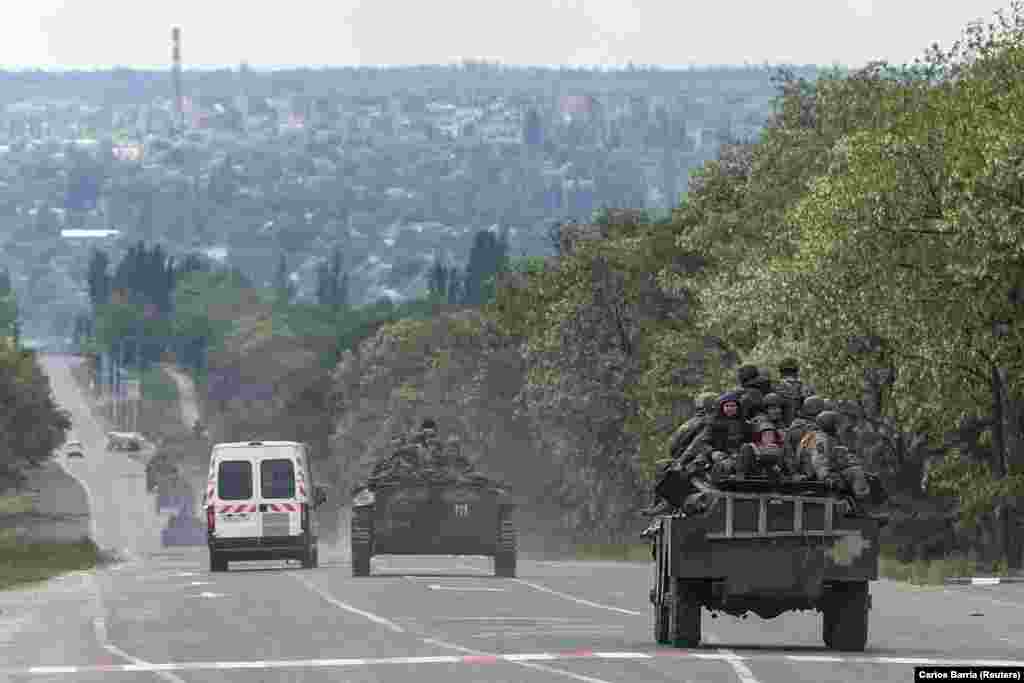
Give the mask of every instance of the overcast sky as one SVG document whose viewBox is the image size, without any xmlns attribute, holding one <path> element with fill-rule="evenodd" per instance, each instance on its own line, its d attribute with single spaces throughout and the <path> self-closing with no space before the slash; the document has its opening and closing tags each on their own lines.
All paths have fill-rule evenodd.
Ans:
<svg viewBox="0 0 1024 683">
<path fill-rule="evenodd" d="M 467 58 L 484 58 L 510 64 L 579 64 L 621 66 L 629 63 L 680 66 L 691 64 L 800 63 L 860 65 L 877 57 L 900 63 L 912 60 L 934 41 L 947 48 L 972 19 L 990 19 L 994 10 L 1009 6 L 1009 0 L 714 0 L 704 2 L 665 0 L 275 0 L 12 0 L 3 7 L 0 67 L 103 68 L 117 65 L 164 68 L 170 60 L 170 27 L 181 26 L 184 66 L 236 66 L 245 59 L 255 68 L 303 65 L 377 65 L 447 63 Z"/>
</svg>

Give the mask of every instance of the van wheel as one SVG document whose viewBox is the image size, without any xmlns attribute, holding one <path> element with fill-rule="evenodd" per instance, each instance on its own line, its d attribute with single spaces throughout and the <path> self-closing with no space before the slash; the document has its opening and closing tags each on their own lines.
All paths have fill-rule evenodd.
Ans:
<svg viewBox="0 0 1024 683">
<path fill-rule="evenodd" d="M 353 508 L 352 514 L 350 538 L 351 544 L 351 553 L 352 575 L 356 577 L 370 576 L 370 563 L 372 552 L 372 514 L 373 508 L 370 506 Z"/>
<path fill-rule="evenodd" d="M 304 551 L 300 559 L 301 559 L 302 568 L 307 569 L 317 568 L 317 545 L 310 544 Z"/>
<path fill-rule="evenodd" d="M 209 566 L 211 572 L 226 572 L 228 569 L 228 563 L 227 558 L 212 550 L 209 551 Z"/>
</svg>

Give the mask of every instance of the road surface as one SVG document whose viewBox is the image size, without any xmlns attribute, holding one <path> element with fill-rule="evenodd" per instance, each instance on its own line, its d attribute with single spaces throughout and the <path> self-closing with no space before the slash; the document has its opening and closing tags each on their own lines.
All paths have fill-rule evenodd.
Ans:
<svg viewBox="0 0 1024 683">
<path fill-rule="evenodd" d="M 154 545 L 143 492 L 119 478 L 129 465 L 90 446 L 84 476 L 94 494 L 117 487 L 117 496 L 96 501 L 101 538 L 135 552 L 132 562 L 52 582 L 43 590 L 0 597 L 0 676 L 12 681 L 333 682 L 478 682 L 539 683 L 738 682 L 749 683 L 909 681 L 914 662 L 961 660 L 1024 660 L 1024 585 L 919 589 L 886 581 L 875 584 L 869 651 L 857 655 L 829 652 L 821 646 L 818 616 L 791 613 L 770 621 L 704 617 L 711 644 L 692 651 L 654 646 L 647 594 L 651 569 L 646 564 L 520 561 L 519 579 L 493 579 L 488 560 L 476 558 L 374 558 L 372 577 L 354 579 L 343 553 L 322 552 L 322 566 L 314 571 L 255 563 L 233 564 L 229 573 L 209 574 L 204 548 L 159 551 Z M 47 363 L 59 401 L 73 411 L 78 436 L 89 446 L 89 417 L 59 359 Z M 26 623 L 2 622 L 11 607 L 20 611 Z"/>
</svg>

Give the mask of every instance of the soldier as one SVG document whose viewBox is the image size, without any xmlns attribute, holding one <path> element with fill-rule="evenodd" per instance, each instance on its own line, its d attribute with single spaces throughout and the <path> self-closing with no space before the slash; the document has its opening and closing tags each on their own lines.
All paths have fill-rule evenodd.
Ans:
<svg viewBox="0 0 1024 683">
<path fill-rule="evenodd" d="M 787 429 L 784 441 L 783 459 L 791 470 L 809 478 L 813 474 L 810 461 L 801 460 L 800 442 L 806 434 L 817 429 L 815 419 L 824 409 L 824 399 L 817 396 L 811 396 L 803 401 L 797 417 Z"/>
<path fill-rule="evenodd" d="M 683 453 L 704 426 L 712 420 L 717 407 L 717 398 L 715 394 L 708 392 L 700 394 L 695 401 L 695 412 L 693 416 L 677 429 L 669 443 L 668 452 L 669 458 L 674 459 Z"/>
<path fill-rule="evenodd" d="M 777 394 L 771 392 L 763 399 L 764 412 L 756 416 L 753 421 L 754 442 L 741 447 L 740 471 L 747 473 L 757 473 L 762 475 L 775 476 L 782 474 L 793 474 L 792 469 L 784 460 L 784 438 L 783 421 L 784 399 Z"/>
<path fill-rule="evenodd" d="M 813 389 L 802 381 L 799 376 L 800 368 L 796 359 L 786 358 L 779 363 L 778 368 L 781 378 L 775 387 L 775 391 L 788 401 L 786 413 L 787 423 L 792 422 L 798 414 L 804 400 L 814 394 Z"/>
<path fill-rule="evenodd" d="M 736 457 L 742 444 L 749 442 L 753 439 L 752 425 L 744 419 L 740 409 L 740 396 L 735 392 L 729 392 L 719 397 L 719 410 L 714 420 L 698 436 L 681 459 L 685 461 L 696 460 L 702 455 L 710 460 L 714 472 L 720 476 L 735 473 Z"/>
<path fill-rule="evenodd" d="M 677 429 L 671 438 L 668 445 L 668 457 L 655 463 L 658 468 L 657 476 L 653 494 L 654 500 L 651 505 L 643 510 L 641 514 L 650 515 L 660 514 L 672 508 L 666 501 L 659 501 L 658 489 L 664 486 L 666 478 L 670 476 L 674 460 L 681 456 L 701 431 L 712 419 L 717 407 L 717 398 L 715 394 L 706 392 L 699 395 L 695 400 L 695 412 L 693 416 Z"/>
<path fill-rule="evenodd" d="M 762 413 L 763 409 L 763 394 L 760 389 L 754 388 L 750 388 L 743 391 L 740 400 L 740 412 L 744 419 L 749 420 L 757 420 Z"/>
<path fill-rule="evenodd" d="M 836 490 L 844 488 L 841 473 L 845 466 L 846 455 L 838 439 L 838 432 L 841 421 L 841 415 L 833 411 L 825 411 L 819 413 L 815 420 L 817 428 L 805 434 L 800 444 L 802 450 L 811 464 L 811 468 L 816 479 L 826 483 Z"/>
</svg>

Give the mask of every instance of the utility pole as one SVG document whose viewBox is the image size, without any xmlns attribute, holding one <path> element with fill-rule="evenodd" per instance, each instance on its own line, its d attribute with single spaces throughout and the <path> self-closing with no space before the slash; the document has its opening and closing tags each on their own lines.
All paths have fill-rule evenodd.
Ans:
<svg viewBox="0 0 1024 683">
<path fill-rule="evenodd" d="M 172 48 L 173 80 L 175 99 L 175 112 L 176 116 L 175 125 L 175 132 L 176 136 L 182 136 L 185 130 L 181 74 L 180 28 L 175 26 L 172 30 Z"/>
</svg>

